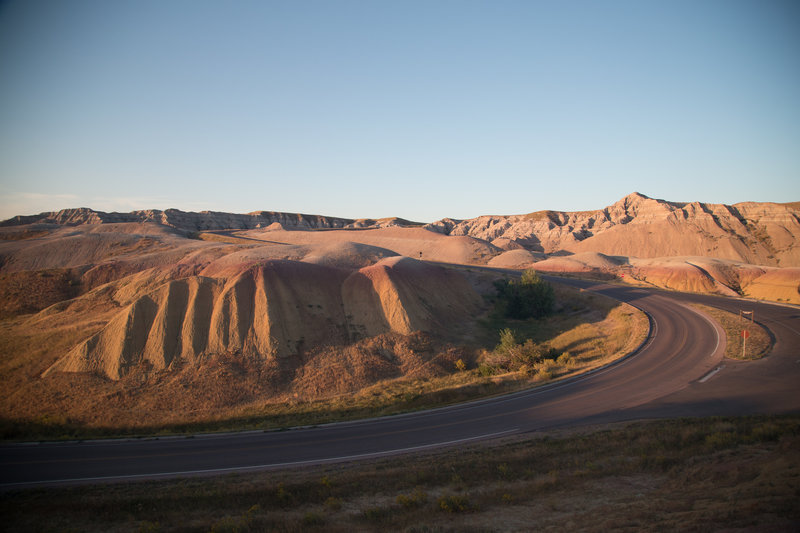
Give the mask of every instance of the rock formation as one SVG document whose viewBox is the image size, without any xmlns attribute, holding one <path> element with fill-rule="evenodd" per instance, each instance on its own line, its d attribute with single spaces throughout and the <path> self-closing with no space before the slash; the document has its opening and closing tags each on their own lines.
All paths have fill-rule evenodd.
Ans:
<svg viewBox="0 0 800 533">
<path fill-rule="evenodd" d="M 601 210 L 572 212 L 540 211 L 525 215 L 485 216 L 464 220 L 445 218 L 423 227 L 428 230 L 450 236 L 467 236 L 485 241 L 497 249 L 507 250 L 520 249 L 548 254 L 598 252 L 606 255 L 646 258 L 678 256 L 704 256 L 769 266 L 800 266 L 800 205 L 747 202 L 729 205 L 696 202 L 682 203 L 653 199 L 638 193 L 633 193 Z M 106 213 L 85 208 L 79 208 L 28 216 L 18 216 L 0 223 L 0 227 L 40 224 L 74 225 L 151 222 L 185 232 L 240 230 L 356 229 L 418 226 L 418 224 L 397 218 L 355 220 L 314 215 L 261 211 L 244 214 L 235 214 L 209 211 L 185 212 L 176 209 L 135 211 L 130 213 Z"/>
<path fill-rule="evenodd" d="M 126 213 L 108 213 L 87 208 L 77 208 L 26 216 L 17 216 L 0 223 L 0 227 L 30 224 L 54 224 L 72 226 L 86 224 L 131 223 L 153 222 L 185 231 L 235 230 L 264 228 L 276 223 L 285 228 L 300 229 L 341 228 L 354 224 L 355 220 L 315 215 L 300 214 L 266 211 L 260 211 L 244 214 L 237 214 L 211 211 L 193 212 L 185 212 L 177 209 L 157 210 L 143 210 Z"/>
<path fill-rule="evenodd" d="M 156 290 L 140 296 L 120 312 L 99 332 L 77 346 L 47 370 L 45 375 L 55 371 L 96 373 L 117 380 L 136 365 L 147 364 L 158 371 L 174 364 L 190 364 L 214 354 L 229 353 L 252 360 L 290 357 L 310 348 L 325 345 L 342 345 L 364 337 L 393 332 L 407 335 L 417 331 L 444 333 L 454 324 L 467 319 L 479 307 L 480 299 L 461 275 L 442 268 L 401 257 L 391 257 L 353 272 L 323 265 L 295 261 L 273 260 L 248 268 L 229 278 L 194 276 L 165 283 Z"/>
<path fill-rule="evenodd" d="M 653 199 L 635 192 L 603 210 L 576 212 L 541 211 L 525 215 L 501 216 L 485 216 L 459 221 L 444 219 L 425 227 L 449 235 L 466 235 L 489 241 L 502 248 L 512 249 L 514 243 L 528 250 L 549 254 L 589 252 L 599 252 L 607 255 L 646 258 L 676 256 L 706 256 L 771 266 L 800 266 L 800 209 L 794 204 L 758 203 L 749 202 L 732 205 L 670 202 Z"/>
</svg>

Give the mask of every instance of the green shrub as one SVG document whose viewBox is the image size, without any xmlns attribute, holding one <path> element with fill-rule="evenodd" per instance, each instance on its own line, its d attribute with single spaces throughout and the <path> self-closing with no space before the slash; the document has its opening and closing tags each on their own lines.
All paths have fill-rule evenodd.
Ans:
<svg viewBox="0 0 800 533">
<path fill-rule="evenodd" d="M 326 508 L 332 511 L 339 511 L 342 507 L 342 500 L 338 498 L 331 496 L 325 500 L 324 504 Z"/>
<path fill-rule="evenodd" d="M 380 507 L 373 507 L 363 510 L 361 517 L 366 521 L 375 523 L 379 523 L 388 521 L 390 517 L 391 513 L 389 509 Z"/>
<path fill-rule="evenodd" d="M 492 366 L 487 364 L 481 364 L 478 368 L 478 370 L 481 376 L 485 377 L 489 377 L 495 374 L 496 373 L 496 369 Z"/>
<path fill-rule="evenodd" d="M 421 506 L 428 501 L 428 494 L 418 488 L 408 495 L 402 494 L 398 495 L 396 500 L 398 504 L 405 508 L 412 508 Z"/>
<path fill-rule="evenodd" d="M 284 487 L 283 483 L 279 483 L 275 493 L 275 496 L 279 506 L 284 507 L 288 507 L 292 502 L 292 495 Z"/>
<path fill-rule="evenodd" d="M 562 353 L 546 344 L 537 344 L 532 339 L 528 339 L 522 344 L 518 343 L 514 333 L 510 328 L 506 328 L 500 331 L 500 341 L 493 351 L 493 355 L 497 356 L 493 362 L 510 370 L 528 371 L 538 363 L 557 359 Z"/>
<path fill-rule="evenodd" d="M 526 270 L 519 281 L 507 280 L 498 280 L 494 284 L 498 294 L 497 308 L 501 315 L 513 319 L 541 318 L 552 314 L 555 303 L 555 296 L 553 288 L 549 283 L 540 278 L 534 270 Z"/>
<path fill-rule="evenodd" d="M 736 433 L 725 431 L 718 431 L 708 435 L 705 439 L 705 445 L 713 450 L 720 450 L 731 446 L 737 443 L 738 439 Z"/>
<path fill-rule="evenodd" d="M 254 515 L 260 511 L 260 505 L 253 505 L 245 513 L 238 517 L 227 516 L 216 522 L 212 526 L 210 530 L 213 533 L 248 531 L 252 524 Z"/>
<path fill-rule="evenodd" d="M 305 513 L 303 517 L 302 522 L 304 526 L 319 526 L 324 525 L 325 521 L 324 517 L 316 513 L 310 511 Z"/>
<path fill-rule="evenodd" d="M 560 355 L 559 355 L 557 359 L 557 363 L 563 366 L 568 366 L 573 363 L 573 360 L 571 355 L 569 352 L 565 352 Z"/>
<path fill-rule="evenodd" d="M 439 498 L 438 502 L 440 510 L 451 513 L 464 512 L 472 510 L 472 507 L 465 495 L 446 495 Z"/>
<path fill-rule="evenodd" d="M 139 533 L 155 533 L 160 530 L 160 526 L 158 522 L 153 523 L 148 521 L 145 521 L 140 524 L 138 529 Z"/>
<path fill-rule="evenodd" d="M 502 464 L 498 465 L 497 469 L 502 478 L 506 479 L 509 475 L 510 469 L 507 463 L 500 463 Z"/>
</svg>

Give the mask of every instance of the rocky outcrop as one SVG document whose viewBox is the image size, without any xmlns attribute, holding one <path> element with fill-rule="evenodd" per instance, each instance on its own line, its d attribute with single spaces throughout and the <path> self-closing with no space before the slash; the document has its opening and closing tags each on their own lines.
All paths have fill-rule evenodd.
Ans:
<svg viewBox="0 0 800 533">
<path fill-rule="evenodd" d="M 547 254 L 593 252 L 614 256 L 627 256 L 644 258 L 674 256 L 706 256 L 772 266 L 800 266 L 800 210 L 793 204 L 759 203 L 748 202 L 732 205 L 670 202 L 650 198 L 634 192 L 603 210 L 575 212 L 542 211 L 524 215 L 502 216 L 485 216 L 459 221 L 447 219 L 425 226 L 430 230 L 449 235 L 465 235 L 501 244 L 507 250 L 517 244 L 532 252 L 543 252 Z"/>
<path fill-rule="evenodd" d="M 354 272 L 322 265 L 293 261 L 275 260 L 251 267 L 228 279 L 194 276 L 167 282 L 154 291 L 136 298 L 100 331 L 74 348 L 46 371 L 45 375 L 55 372 L 93 372 L 117 381 L 136 366 L 145 364 L 157 369 L 166 369 L 175 364 L 191 364 L 212 355 L 226 353 L 254 361 L 291 357 L 313 347 L 341 345 L 364 338 L 389 333 L 409 334 L 418 331 L 443 332 L 473 315 L 481 301 L 465 279 L 458 273 L 403 257 L 391 257 Z"/>
<path fill-rule="evenodd" d="M 290 230 L 305 229 L 365 229 L 395 227 L 420 226 L 421 224 L 396 217 L 376 219 L 351 219 L 304 214 L 267 211 L 259 211 L 243 214 L 210 211 L 194 212 L 185 212 L 177 209 L 157 210 L 142 210 L 125 213 L 95 211 L 89 208 L 76 208 L 25 216 L 19 216 L 0 222 L 0 227 L 8 227 L 35 224 L 52 224 L 64 226 L 129 223 L 154 223 L 184 231 L 209 231 L 263 229 L 286 229 Z"/>
<path fill-rule="evenodd" d="M 315 215 L 262 211 L 240 214 L 209 211 L 195 212 L 186 212 L 176 209 L 135 211 L 128 213 L 108 213 L 87 208 L 77 208 L 26 216 L 17 216 L 0 223 L 0 227 L 41 223 L 73 226 L 87 224 L 130 223 L 153 222 L 185 231 L 235 230 L 265 228 L 276 223 L 287 229 L 307 229 L 344 228 L 354 224 L 355 220 Z"/>
</svg>

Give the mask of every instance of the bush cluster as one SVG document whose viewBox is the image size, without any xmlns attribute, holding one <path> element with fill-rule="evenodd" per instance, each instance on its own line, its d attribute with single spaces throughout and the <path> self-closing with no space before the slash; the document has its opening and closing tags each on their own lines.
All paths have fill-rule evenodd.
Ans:
<svg viewBox="0 0 800 533">
<path fill-rule="evenodd" d="M 553 287 L 539 276 L 537 272 L 529 269 L 525 271 L 519 281 L 509 280 L 497 280 L 494 284 L 498 294 L 497 309 L 502 316 L 514 319 L 541 318 L 552 314 L 555 303 L 555 297 Z"/>
<path fill-rule="evenodd" d="M 507 360 L 509 368 L 518 368 L 524 365 L 531 365 L 547 360 L 556 360 L 562 353 L 546 344 L 538 344 L 529 339 L 522 343 L 518 343 L 512 330 L 507 328 L 500 331 L 500 342 L 494 350 L 496 354 Z"/>
<path fill-rule="evenodd" d="M 537 373 L 537 376 L 543 379 L 551 379 L 548 373 L 555 366 L 566 366 L 572 363 L 570 354 L 561 352 L 545 343 L 537 344 L 532 339 L 528 339 L 521 343 L 518 342 L 513 331 L 509 327 L 500 331 L 500 343 L 490 352 L 485 352 L 481 359 L 481 363 L 478 367 L 478 371 L 484 378 L 499 373 L 510 371 L 521 371 L 527 373 Z"/>
</svg>

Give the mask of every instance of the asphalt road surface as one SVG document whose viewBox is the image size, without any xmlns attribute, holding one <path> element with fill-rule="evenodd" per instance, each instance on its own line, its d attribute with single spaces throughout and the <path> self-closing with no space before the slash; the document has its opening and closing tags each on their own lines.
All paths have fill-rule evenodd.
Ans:
<svg viewBox="0 0 800 533">
<path fill-rule="evenodd" d="M 582 377 L 510 395 L 411 414 L 292 430 L 151 439 L 4 445 L 0 448 L 0 488 L 6 489 L 47 485 L 102 482 L 247 471 L 352 460 L 450 446 L 513 434 L 562 427 L 661 417 L 755 414 L 800 412 L 800 312 L 798 308 L 725 298 L 655 291 L 574 280 L 568 281 L 630 303 L 647 312 L 651 319 L 651 335 L 639 351 L 618 363 Z M 772 353 L 762 360 L 745 362 L 723 360 L 724 334 L 711 320 L 685 305 L 693 301 L 733 311 L 756 310 L 756 319 L 770 329 L 776 341 Z"/>
</svg>

